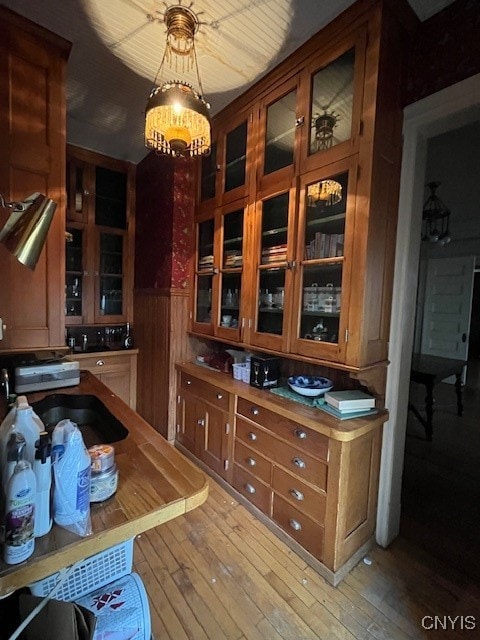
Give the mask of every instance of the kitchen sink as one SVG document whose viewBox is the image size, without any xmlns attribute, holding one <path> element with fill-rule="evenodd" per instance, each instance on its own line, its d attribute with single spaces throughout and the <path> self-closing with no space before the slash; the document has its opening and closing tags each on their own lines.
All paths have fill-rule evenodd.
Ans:
<svg viewBox="0 0 480 640">
<path fill-rule="evenodd" d="M 97 444 L 110 444 L 124 439 L 129 433 L 125 426 L 120 422 L 96 396 L 87 394 L 80 395 L 66 394 L 53 394 L 47 396 L 43 399 L 32 404 L 33 409 L 41 419 L 45 426 L 46 430 L 51 432 L 58 422 L 64 419 L 68 419 L 77 424 L 82 434 L 84 442 L 87 448 Z"/>
<path fill-rule="evenodd" d="M 76 353 L 90 353 L 110 351 L 112 349 L 108 346 L 104 345 L 100 345 L 94 344 L 96 345 L 88 345 L 84 350 L 83 347 L 79 346 L 74 347 L 73 352 Z"/>
</svg>

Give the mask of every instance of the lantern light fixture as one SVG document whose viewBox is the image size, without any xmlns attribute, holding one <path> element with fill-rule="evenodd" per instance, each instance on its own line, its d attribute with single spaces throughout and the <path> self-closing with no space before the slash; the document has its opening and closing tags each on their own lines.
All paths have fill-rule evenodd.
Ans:
<svg viewBox="0 0 480 640">
<path fill-rule="evenodd" d="M 202 97 L 203 91 L 200 78 L 194 38 L 200 24 L 196 15 L 190 8 L 180 4 L 166 8 L 164 15 L 164 21 L 167 27 L 167 38 L 165 50 L 148 99 L 145 112 L 145 145 L 159 154 L 177 157 L 191 157 L 209 154 L 211 149 L 211 131 L 209 111 L 210 106 Z M 200 94 L 189 83 L 178 80 L 171 80 L 159 85 L 158 80 L 166 61 L 175 72 L 186 72 L 195 67 Z"/>
<path fill-rule="evenodd" d="M 440 186 L 439 182 L 432 181 L 426 185 L 431 191 L 430 195 L 425 202 L 423 206 L 422 219 L 422 242 L 438 243 L 441 247 L 451 243 L 451 237 L 449 228 L 450 214 L 451 212 L 440 199 L 436 194 L 436 190 Z"/>
<path fill-rule="evenodd" d="M 314 183 L 308 186 L 307 195 L 309 206 L 330 206 L 339 203 L 342 198 L 342 185 L 335 180 L 329 179 L 325 179 Z"/>
</svg>

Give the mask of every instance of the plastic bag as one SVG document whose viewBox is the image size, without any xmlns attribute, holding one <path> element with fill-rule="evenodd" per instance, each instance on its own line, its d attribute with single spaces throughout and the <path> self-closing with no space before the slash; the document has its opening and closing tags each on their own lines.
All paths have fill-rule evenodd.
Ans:
<svg viewBox="0 0 480 640">
<path fill-rule="evenodd" d="M 56 524 L 82 537 L 91 534 L 90 497 L 91 459 L 85 446 L 81 432 L 76 424 L 67 419 L 59 422 L 52 433 L 52 453 L 54 484 L 53 495 L 53 517 Z"/>
</svg>

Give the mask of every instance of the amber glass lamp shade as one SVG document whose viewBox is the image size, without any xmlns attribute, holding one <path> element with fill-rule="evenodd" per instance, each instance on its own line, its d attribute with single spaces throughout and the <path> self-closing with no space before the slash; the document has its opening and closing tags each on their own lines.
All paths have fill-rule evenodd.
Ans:
<svg viewBox="0 0 480 640">
<path fill-rule="evenodd" d="M 161 154 L 170 155 L 176 157 L 191 157 L 209 154 L 211 147 L 211 140 L 209 106 L 189 84 L 175 81 L 166 83 L 152 90 L 147 103 L 145 117 L 145 146 Z"/>
</svg>

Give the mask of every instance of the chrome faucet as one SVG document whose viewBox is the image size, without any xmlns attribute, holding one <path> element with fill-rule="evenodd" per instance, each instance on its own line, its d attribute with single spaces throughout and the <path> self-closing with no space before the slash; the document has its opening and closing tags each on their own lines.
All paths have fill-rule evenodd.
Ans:
<svg viewBox="0 0 480 640">
<path fill-rule="evenodd" d="M 86 351 L 87 347 L 87 334 L 82 334 L 81 339 L 82 337 L 82 350 L 85 351 Z"/>
</svg>

